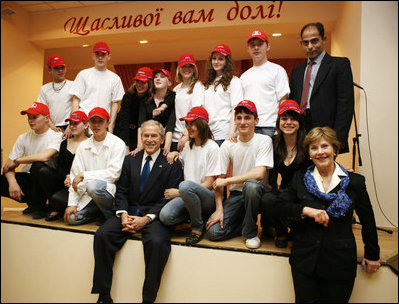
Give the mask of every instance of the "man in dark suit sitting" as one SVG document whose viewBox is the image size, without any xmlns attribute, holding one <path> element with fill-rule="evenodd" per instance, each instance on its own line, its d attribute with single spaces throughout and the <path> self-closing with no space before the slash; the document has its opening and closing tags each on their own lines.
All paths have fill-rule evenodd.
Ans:
<svg viewBox="0 0 399 304">
<path fill-rule="evenodd" d="M 319 23 L 311 23 L 305 25 L 301 31 L 301 44 L 307 57 L 307 61 L 293 68 L 290 79 L 290 98 L 298 102 L 305 117 L 305 128 L 308 133 L 312 128 L 317 127 L 329 126 L 335 130 L 338 138 L 342 144 L 342 146 L 339 152 L 344 153 L 349 151 L 348 144 L 348 135 L 350 128 L 354 111 L 354 97 L 353 78 L 349 59 L 342 57 L 333 57 L 326 53 L 324 49 L 326 38 L 323 24 Z"/>
<path fill-rule="evenodd" d="M 151 303 L 155 301 L 160 284 L 162 274 L 171 249 L 169 229 L 159 221 L 158 214 L 167 201 L 164 197 L 164 191 L 169 188 L 177 188 L 183 177 L 182 165 L 179 161 L 170 166 L 160 147 L 164 140 L 165 131 L 161 124 L 152 120 L 143 123 L 141 127 L 141 137 L 144 149 L 134 156 L 127 155 L 124 161 L 120 178 L 117 184 L 115 199 L 115 205 L 116 215 L 108 219 L 97 231 L 94 238 L 94 248 L 95 264 L 92 293 L 100 293 L 98 303 L 113 303 L 110 294 L 112 279 L 112 272 L 115 254 L 123 245 L 132 233 L 141 232 L 145 259 L 145 278 L 142 295 L 144 303 Z"/>
</svg>

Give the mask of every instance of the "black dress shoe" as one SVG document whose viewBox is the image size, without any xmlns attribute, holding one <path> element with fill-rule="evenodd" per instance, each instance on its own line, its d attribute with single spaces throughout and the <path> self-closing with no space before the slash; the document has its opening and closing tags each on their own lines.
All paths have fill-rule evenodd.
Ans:
<svg viewBox="0 0 399 304">
<path fill-rule="evenodd" d="M 278 248 L 286 248 L 288 244 L 288 241 L 286 237 L 277 237 L 275 241 L 275 246 Z"/>
<path fill-rule="evenodd" d="M 111 297 L 109 296 L 105 296 L 100 294 L 98 299 L 97 303 L 113 303 L 113 301 Z"/>
<path fill-rule="evenodd" d="M 45 221 L 54 221 L 60 218 L 61 218 L 61 217 L 60 213 L 56 212 L 58 213 L 51 215 L 50 214 L 45 217 Z"/>
<path fill-rule="evenodd" d="M 32 218 L 35 219 L 41 219 L 46 217 L 46 211 L 42 210 L 37 210 L 32 213 Z"/>
<path fill-rule="evenodd" d="M 23 210 L 22 213 L 25 214 L 30 214 L 34 212 L 34 209 L 31 207 L 29 206 Z"/>
</svg>

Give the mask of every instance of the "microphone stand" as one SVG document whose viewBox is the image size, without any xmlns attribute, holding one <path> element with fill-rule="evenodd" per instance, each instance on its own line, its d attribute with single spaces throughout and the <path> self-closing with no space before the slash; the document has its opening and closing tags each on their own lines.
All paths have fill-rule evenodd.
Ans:
<svg viewBox="0 0 399 304">
<path fill-rule="evenodd" d="M 358 152 L 358 158 L 359 166 L 362 166 L 362 161 L 360 153 L 359 138 L 362 135 L 358 133 L 355 111 L 354 109 L 353 119 L 354 117 L 355 132 L 355 136 L 353 139 L 353 148 L 352 167 L 352 168 L 355 173 L 355 168 L 356 150 L 356 146 L 357 144 Z M 376 230 L 384 231 L 390 234 L 393 234 L 393 231 L 388 229 L 382 228 L 376 226 Z M 357 221 L 355 215 L 353 215 L 352 220 L 352 224 L 357 224 L 361 225 L 361 223 Z M 362 90 L 364 90 L 363 87 L 362 87 L 355 83 L 352 84 Z"/>
</svg>

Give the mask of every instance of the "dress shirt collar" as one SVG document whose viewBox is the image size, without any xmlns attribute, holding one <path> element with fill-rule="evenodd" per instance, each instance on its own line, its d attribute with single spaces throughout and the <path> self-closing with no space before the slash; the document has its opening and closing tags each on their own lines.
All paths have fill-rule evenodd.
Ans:
<svg viewBox="0 0 399 304">
<path fill-rule="evenodd" d="M 326 53 L 324 50 L 319 56 L 312 60 L 314 63 L 315 64 L 320 65 L 320 64 L 324 57 Z M 309 64 L 310 60 L 309 58 L 307 61 L 307 64 Z"/>
<path fill-rule="evenodd" d="M 161 151 L 161 149 L 158 149 L 156 152 L 151 155 L 151 159 L 150 164 L 152 165 L 155 161 L 159 155 Z M 142 163 L 144 163 L 146 158 L 149 154 L 144 150 L 143 158 Z"/>
<path fill-rule="evenodd" d="M 93 151 L 91 152 L 98 154 L 99 152 L 96 147 L 95 143 L 97 143 L 99 142 L 94 139 L 94 135 L 92 135 L 88 140 L 89 145 L 86 146 L 86 149 L 91 150 Z M 105 139 L 104 138 L 102 146 L 110 147 L 112 146 L 111 137 L 109 132 L 107 132 Z"/>
<path fill-rule="evenodd" d="M 336 162 L 335 163 L 335 169 L 333 173 L 330 185 L 326 192 L 325 190 L 324 192 L 324 188 L 322 184 L 322 179 L 318 170 L 316 166 L 315 167 L 311 173 L 315 179 L 316 183 L 318 187 L 321 192 L 328 193 L 332 190 L 337 186 L 338 186 L 341 181 L 340 176 L 347 176 L 346 174 Z"/>
</svg>

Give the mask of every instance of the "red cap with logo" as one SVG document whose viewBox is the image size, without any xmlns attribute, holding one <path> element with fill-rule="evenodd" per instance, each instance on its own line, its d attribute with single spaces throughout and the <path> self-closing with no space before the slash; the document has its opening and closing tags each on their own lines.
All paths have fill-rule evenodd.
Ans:
<svg viewBox="0 0 399 304">
<path fill-rule="evenodd" d="M 241 100 L 234 109 L 235 110 L 239 107 L 244 107 L 251 111 L 251 112 L 256 114 L 257 116 L 257 110 L 256 106 L 252 101 L 246 100 Z"/>
<path fill-rule="evenodd" d="M 97 116 L 102 117 L 100 118 L 108 119 L 109 117 L 109 113 L 103 108 L 99 107 L 95 107 L 89 112 L 88 119 L 90 120 L 92 117 Z"/>
<path fill-rule="evenodd" d="M 66 65 L 64 59 L 57 55 L 52 55 L 54 56 L 50 56 L 47 61 L 47 66 L 53 68 L 57 66 L 64 66 Z"/>
<path fill-rule="evenodd" d="M 248 43 L 250 39 L 254 38 L 258 38 L 262 40 L 263 41 L 269 42 L 268 39 L 267 35 L 263 32 L 259 30 L 254 30 L 248 37 L 247 41 Z"/>
<path fill-rule="evenodd" d="M 199 118 L 203 119 L 207 122 L 209 122 L 209 115 L 206 109 L 202 107 L 194 107 L 188 112 L 187 116 L 183 117 L 178 120 L 183 121 L 183 120 L 188 121 L 193 121 Z"/>
<path fill-rule="evenodd" d="M 170 72 L 168 70 L 160 68 L 156 68 L 158 69 L 154 69 L 153 73 L 154 77 L 156 73 L 157 74 L 158 72 L 162 72 L 164 75 L 168 77 L 171 82 L 172 80 L 172 78 Z"/>
<path fill-rule="evenodd" d="M 149 79 L 153 79 L 153 73 L 151 69 L 147 67 L 141 67 L 137 72 L 134 78 L 132 79 L 136 79 L 139 80 L 143 82 L 147 82 Z"/>
<path fill-rule="evenodd" d="M 46 116 L 50 115 L 48 106 L 42 103 L 36 102 L 35 102 L 26 110 L 24 110 L 19 113 L 22 115 L 29 114 L 33 115 L 37 115 L 41 114 Z"/>
<path fill-rule="evenodd" d="M 192 54 L 188 53 L 184 53 L 179 57 L 178 64 L 181 67 L 187 64 L 190 64 L 195 66 L 196 64 L 195 60 Z"/>
<path fill-rule="evenodd" d="M 293 111 L 299 113 L 297 114 L 301 114 L 301 111 L 299 106 L 297 102 L 293 100 L 284 100 L 286 101 L 282 102 L 279 108 L 278 115 L 280 115 L 287 111 Z"/>
<path fill-rule="evenodd" d="M 108 43 L 102 42 L 98 42 L 94 45 L 93 49 L 93 53 L 97 52 L 101 52 L 105 54 L 110 53 L 110 50 L 107 44 Z"/>
<path fill-rule="evenodd" d="M 70 117 L 65 120 L 65 122 L 71 121 L 76 122 L 83 122 L 81 121 L 87 122 L 88 120 L 88 118 L 86 114 L 82 111 L 76 111 L 72 113 Z"/>
<path fill-rule="evenodd" d="M 221 44 L 217 45 L 213 50 L 212 53 L 215 52 L 217 52 L 221 54 L 226 57 L 226 56 L 230 55 L 230 57 L 232 53 L 230 49 L 227 45 L 223 44 Z"/>
</svg>

